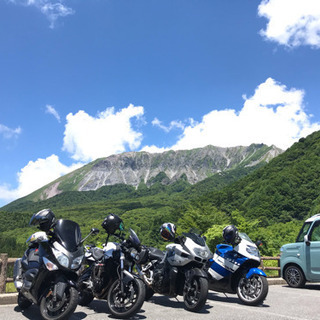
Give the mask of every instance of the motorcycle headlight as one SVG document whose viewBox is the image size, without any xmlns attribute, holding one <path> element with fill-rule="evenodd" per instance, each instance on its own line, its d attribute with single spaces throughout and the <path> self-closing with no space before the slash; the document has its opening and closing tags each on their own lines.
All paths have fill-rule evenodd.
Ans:
<svg viewBox="0 0 320 320">
<path fill-rule="evenodd" d="M 74 259 L 71 265 L 71 268 L 74 269 L 78 269 L 80 267 L 84 256 L 82 255 Z"/>
<path fill-rule="evenodd" d="M 53 252 L 56 258 L 60 265 L 66 268 L 70 267 L 69 266 L 69 259 L 66 255 L 59 251 L 55 249 L 53 249 Z"/>
<path fill-rule="evenodd" d="M 209 253 L 208 250 L 204 249 L 196 248 L 194 248 L 194 253 L 198 256 L 204 259 L 207 259 L 209 257 Z"/>
<path fill-rule="evenodd" d="M 246 249 L 246 251 L 251 255 L 255 255 L 253 256 L 259 257 L 260 255 L 259 250 L 255 247 L 251 246 L 247 246 Z"/>
</svg>

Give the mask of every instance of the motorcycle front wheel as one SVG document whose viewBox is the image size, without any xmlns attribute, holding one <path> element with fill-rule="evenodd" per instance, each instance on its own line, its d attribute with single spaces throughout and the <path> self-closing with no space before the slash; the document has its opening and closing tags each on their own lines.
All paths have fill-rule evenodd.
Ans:
<svg viewBox="0 0 320 320">
<path fill-rule="evenodd" d="M 86 306 L 90 304 L 94 299 L 94 294 L 93 296 L 92 292 L 85 290 L 81 290 L 83 291 L 79 291 L 79 297 L 78 304 L 82 306 Z"/>
<path fill-rule="evenodd" d="M 195 277 L 189 282 L 184 284 L 183 295 L 185 307 L 188 311 L 195 312 L 197 312 L 201 310 L 204 306 L 206 302 L 208 293 L 208 280 L 204 278 L 199 277 Z"/>
<path fill-rule="evenodd" d="M 18 306 L 23 310 L 27 309 L 28 308 L 32 305 L 32 302 L 27 299 L 21 292 L 19 292 L 17 300 Z"/>
<path fill-rule="evenodd" d="M 75 288 L 71 287 L 67 287 L 63 296 L 61 300 L 55 300 L 53 295 L 53 291 L 50 287 L 41 300 L 40 305 L 40 312 L 42 317 L 46 320 L 64 320 L 69 318 L 75 310 L 77 306 L 78 302 L 78 292 Z"/>
<path fill-rule="evenodd" d="M 127 318 L 133 315 L 139 311 L 142 306 L 144 302 L 145 296 L 145 285 L 141 279 L 135 278 L 127 283 L 123 283 L 123 289 L 125 290 L 121 291 L 121 283 L 118 278 L 111 286 L 108 293 L 107 300 L 108 307 L 112 315 L 118 318 Z"/>
<path fill-rule="evenodd" d="M 268 293 L 268 283 L 266 277 L 257 274 L 253 274 L 249 279 L 246 279 L 245 275 L 240 278 L 237 288 L 237 294 L 239 298 L 244 304 L 249 305 L 257 305 L 262 304 L 266 297 Z"/>
</svg>

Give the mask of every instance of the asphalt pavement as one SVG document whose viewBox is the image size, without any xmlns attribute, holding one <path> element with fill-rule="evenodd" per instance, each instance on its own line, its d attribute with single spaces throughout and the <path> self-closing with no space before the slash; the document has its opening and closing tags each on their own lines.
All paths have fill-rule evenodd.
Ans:
<svg viewBox="0 0 320 320">
<path fill-rule="evenodd" d="M 130 319 L 138 320 L 142 319 L 159 320 L 230 320 L 320 320 L 320 284 L 308 284 L 305 288 L 297 289 L 291 288 L 283 284 L 269 286 L 269 293 L 263 305 L 255 307 L 242 305 L 236 295 L 217 293 L 210 291 L 207 302 L 204 309 L 199 313 L 193 313 L 185 310 L 182 297 L 175 299 L 159 295 L 155 295 L 149 302 L 145 302 L 140 311 L 136 316 Z M 70 320 L 96 320 L 113 318 L 109 313 L 105 300 L 95 300 L 87 307 L 80 307 L 79 305 Z M 37 320 L 41 319 L 38 306 L 32 306 L 23 312 L 16 304 L 0 305 L 0 320 L 27 320 L 25 319 Z"/>
</svg>

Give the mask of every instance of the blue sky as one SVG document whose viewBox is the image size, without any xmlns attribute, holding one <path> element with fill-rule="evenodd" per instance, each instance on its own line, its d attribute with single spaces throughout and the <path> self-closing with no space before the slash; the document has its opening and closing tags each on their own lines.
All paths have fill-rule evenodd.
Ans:
<svg viewBox="0 0 320 320">
<path fill-rule="evenodd" d="M 76 168 L 97 158 L 128 151 L 141 151 L 160 152 L 170 149 L 189 149 L 210 144 L 225 147 L 263 143 L 286 149 L 300 138 L 320 129 L 319 89 L 320 77 L 320 2 L 316 0 L 218 0 L 92 0 L 88 1 L 64 0 L 0 0 L 0 206 L 29 193 Z"/>
</svg>

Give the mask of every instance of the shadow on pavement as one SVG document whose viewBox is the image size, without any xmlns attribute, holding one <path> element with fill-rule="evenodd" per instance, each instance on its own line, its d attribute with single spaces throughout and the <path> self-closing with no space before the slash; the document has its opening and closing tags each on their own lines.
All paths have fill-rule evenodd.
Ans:
<svg viewBox="0 0 320 320">
<path fill-rule="evenodd" d="M 318 283 L 308 283 L 303 287 L 299 288 L 295 288 L 291 287 L 288 285 L 287 284 L 282 286 L 282 287 L 291 289 L 306 290 L 304 289 L 313 290 L 320 290 L 320 284 Z"/>
<path fill-rule="evenodd" d="M 213 305 L 215 300 L 216 301 L 227 303 L 238 304 L 244 306 L 245 306 L 237 296 L 238 295 L 230 294 L 225 294 L 225 295 L 222 293 L 209 292 L 208 297 L 209 300 L 213 301 Z M 246 306 L 250 308 L 261 307 L 270 307 L 270 306 L 264 303 L 262 305 L 252 306 Z"/>
<path fill-rule="evenodd" d="M 179 308 L 183 310 L 185 310 L 185 306 L 183 300 L 178 298 L 170 298 L 166 296 L 161 296 L 156 295 L 149 299 L 148 303 L 153 303 L 155 304 L 165 306 L 163 307 Z M 210 309 L 213 307 L 207 304 L 204 307 L 198 314 L 205 314 L 209 313 L 209 309 Z"/>
<path fill-rule="evenodd" d="M 94 313 L 100 314 L 104 314 L 110 318 L 114 318 L 115 320 L 115 317 L 111 315 L 107 305 L 107 302 L 104 300 L 99 300 L 95 299 L 86 307 L 82 307 L 93 311 L 94 311 Z M 135 315 L 127 319 L 137 320 L 142 319 L 146 319 L 146 317 L 140 313 L 144 313 L 143 307 L 142 305 L 142 309 Z"/>
</svg>

